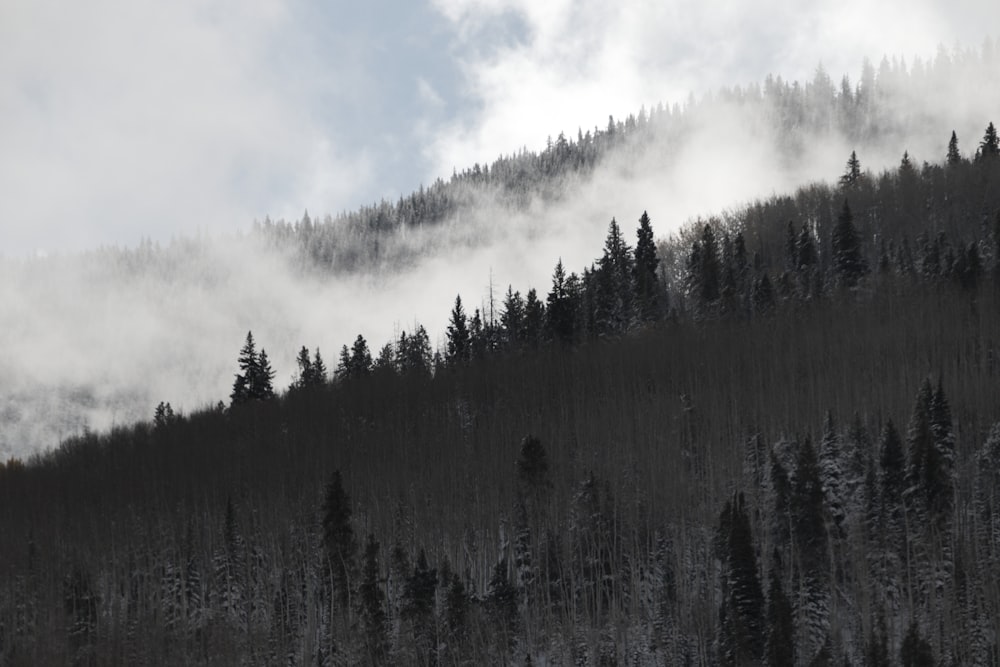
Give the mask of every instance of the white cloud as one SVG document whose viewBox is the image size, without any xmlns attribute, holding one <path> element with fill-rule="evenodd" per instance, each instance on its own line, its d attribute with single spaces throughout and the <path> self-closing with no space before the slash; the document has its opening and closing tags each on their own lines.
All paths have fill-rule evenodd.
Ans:
<svg viewBox="0 0 1000 667">
<path fill-rule="evenodd" d="M 805 4 L 784 0 L 767 0 L 755 3 L 633 0 L 611 3 L 594 0 L 535 2 L 528 0 L 432 0 L 463 40 L 467 94 L 479 110 L 440 130 L 437 142 L 431 148 L 437 174 L 491 159 L 522 146 L 541 147 L 547 135 L 605 124 L 608 113 L 621 117 L 645 104 L 683 102 L 691 91 L 699 95 L 721 87 L 759 82 L 770 72 L 788 79 L 809 80 L 820 61 L 833 76 L 859 71 L 864 56 L 878 62 L 882 54 L 931 57 L 939 44 L 977 46 L 1000 21 L 1000 4 L 986 0 L 963 0 L 943 6 L 930 0 L 891 0 L 874 5 L 866 0 L 827 0 Z M 513 16 L 526 25 L 521 39 L 501 41 L 483 49 L 484 38 Z"/>
<path fill-rule="evenodd" d="M 335 208 L 368 174 L 331 148 L 310 106 L 297 97 L 302 84 L 282 66 L 281 52 L 295 49 L 296 24 L 285 3 L 274 1 L 193 0 L 165 3 L 148 0 L 96 0 L 84 3 L 65 3 L 54 0 L 15 0 L 0 9 L 0 145 L 0 186 L 5 194 L 0 200 L 0 247 L 5 254 L 24 254 L 35 248 L 78 249 L 111 242 L 132 245 L 144 236 L 166 239 L 173 235 L 244 228 L 256 216 L 301 212 L 305 195 L 322 199 L 316 203 Z M 316 173 L 336 187 L 316 187 Z M 316 66 L 307 61 L 294 64 L 308 72 Z M 289 211 L 280 209 L 290 199 Z"/>
</svg>

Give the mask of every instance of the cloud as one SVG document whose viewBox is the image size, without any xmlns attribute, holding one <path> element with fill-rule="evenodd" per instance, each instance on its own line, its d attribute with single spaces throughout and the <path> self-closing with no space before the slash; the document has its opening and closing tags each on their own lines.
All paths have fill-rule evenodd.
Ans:
<svg viewBox="0 0 1000 667">
<path fill-rule="evenodd" d="M 166 4 L 152 0 L 97 0 L 85 3 L 64 3 L 53 0 L 15 0 L 0 9 L 0 142 L 5 147 L 0 160 L 0 218 L 6 222 L 0 235 L 0 252 L 19 256 L 41 246 L 71 251 L 110 242 L 134 245 L 142 236 L 167 240 L 170 236 L 242 228 L 255 218 L 301 212 L 307 199 L 336 208 L 370 176 L 368 169 L 334 149 L 311 104 L 303 103 L 300 93 L 305 84 L 294 71 L 312 72 L 319 66 L 297 44 L 298 20 L 287 4 L 272 0 L 191 0 Z M 314 175 L 324 176 L 321 188 Z M 293 52 L 293 63 L 283 56 Z"/>
<path fill-rule="evenodd" d="M 442 128 L 432 148 L 436 173 L 449 173 L 452 168 L 490 160 L 521 147 L 540 148 L 548 135 L 605 125 L 608 113 L 620 117 L 657 102 L 683 103 L 690 92 L 699 96 L 722 87 L 760 82 L 769 72 L 789 80 L 809 80 L 820 62 L 835 75 L 860 71 L 863 57 L 877 61 L 885 54 L 911 58 L 933 56 L 939 44 L 978 46 L 987 35 L 982 27 L 1000 24 L 1000 5 L 986 0 L 963 0 L 943 6 L 930 0 L 892 0 L 874 5 L 864 0 L 825 0 L 807 5 L 786 0 L 768 0 L 752 3 L 704 3 L 693 0 L 601 2 L 597 0 L 564 0 L 542 3 L 525 0 L 433 0 L 434 6 L 451 22 L 462 41 L 466 94 L 477 110 Z M 509 25 L 513 18 L 524 25 L 518 38 L 495 41 L 484 49 L 482 40 L 497 27 Z"/>
</svg>

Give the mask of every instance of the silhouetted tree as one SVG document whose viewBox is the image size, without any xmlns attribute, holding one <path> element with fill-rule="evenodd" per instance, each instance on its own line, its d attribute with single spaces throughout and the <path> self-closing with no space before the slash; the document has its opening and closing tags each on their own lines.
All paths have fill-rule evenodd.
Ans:
<svg viewBox="0 0 1000 667">
<path fill-rule="evenodd" d="M 949 140 L 946 161 L 948 165 L 958 165 L 961 161 L 961 155 L 959 151 L 958 140 L 955 131 L 953 131 Z"/>
<path fill-rule="evenodd" d="M 832 244 L 833 260 L 835 275 L 838 283 L 849 288 L 854 288 L 867 272 L 867 265 L 861 253 L 860 240 L 853 224 L 853 217 L 847 199 L 845 202 L 832 233 Z"/>
<path fill-rule="evenodd" d="M 634 254 L 633 279 L 637 315 L 640 320 L 646 322 L 654 320 L 658 317 L 658 298 L 659 288 L 657 276 L 659 261 L 648 214 L 644 211 L 639 220 L 639 227 L 637 231 L 637 242 Z"/>
<path fill-rule="evenodd" d="M 451 365 L 459 365 L 467 362 L 470 357 L 470 335 L 465 314 L 460 296 L 456 296 L 455 303 L 450 315 L 447 331 L 446 361 Z"/>
<path fill-rule="evenodd" d="M 350 499 L 343 487 L 340 470 L 335 470 L 327 483 L 322 510 L 322 522 L 326 564 L 334 591 L 343 609 L 347 609 L 351 592 L 351 584 L 356 565 L 357 544 L 351 520 L 352 512 Z"/>
</svg>

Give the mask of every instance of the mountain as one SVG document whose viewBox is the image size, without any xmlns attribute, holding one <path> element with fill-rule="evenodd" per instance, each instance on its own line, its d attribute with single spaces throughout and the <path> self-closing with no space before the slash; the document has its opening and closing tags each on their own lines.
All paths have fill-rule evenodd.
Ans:
<svg viewBox="0 0 1000 667">
<path fill-rule="evenodd" d="M 0 467 L 0 653 L 5 664 L 277 664 L 501 664 L 506 663 L 765 664 L 877 664 L 929 655 L 941 663 L 986 664 L 996 653 L 997 455 L 1000 433 L 996 381 L 1000 292 L 1000 157 L 993 124 L 982 117 L 973 150 L 949 151 L 950 126 L 934 128 L 939 158 L 920 165 L 898 146 L 895 168 L 873 173 L 863 150 L 842 152 L 834 177 L 692 222 L 653 244 L 658 215 L 652 207 L 637 230 L 606 217 L 589 265 L 558 261 L 547 282 L 498 294 L 490 311 L 435 292 L 449 325 L 439 345 L 418 324 L 371 349 L 363 335 L 344 347 L 332 376 L 316 379 L 314 351 L 299 352 L 299 371 L 289 391 L 243 391 L 268 374 L 260 345 L 276 350 L 260 331 L 222 356 L 233 401 L 179 415 L 163 405 L 153 420 L 72 437 L 53 451 Z M 255 234 L 296 251 L 250 269 L 263 286 L 281 261 L 316 280 L 338 270 L 308 240 L 342 232 L 311 224 L 262 226 Z M 166 250 L 100 251 L 104 276 L 190 275 L 203 246 L 177 244 Z M 643 165 L 641 135 L 659 121 L 635 119 L 584 143 L 554 142 L 548 156 L 624 135 L 597 164 Z M 381 251 L 402 259 L 408 228 L 378 238 Z M 236 263 L 225 263 L 189 284 L 226 282 Z M 494 199 L 516 189 L 489 167 Z M 372 243 L 350 271 L 380 266 Z M 479 192 L 464 173 L 440 191 Z M 558 179 L 585 169 L 568 158 L 555 161 Z M 562 201 L 567 195 L 538 189 L 528 199 Z M 550 208 L 515 202 L 503 206 L 536 214 Z M 406 225 L 450 228 L 447 218 Z M 593 175 L 572 187 L 601 190 Z M 133 268 L 124 261 L 148 252 Z"/>
</svg>

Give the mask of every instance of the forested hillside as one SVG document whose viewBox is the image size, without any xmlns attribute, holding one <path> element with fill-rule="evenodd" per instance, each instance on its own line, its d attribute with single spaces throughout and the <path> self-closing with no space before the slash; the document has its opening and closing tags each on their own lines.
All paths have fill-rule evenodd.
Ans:
<svg viewBox="0 0 1000 667">
<path fill-rule="evenodd" d="M 478 306 L 484 324 L 498 318 L 508 283 L 525 299 L 533 286 L 544 306 L 551 270 L 561 256 L 566 273 L 583 278 L 614 215 L 629 245 L 634 245 L 631 228 L 644 208 L 652 215 L 671 297 L 660 306 L 683 308 L 683 270 L 693 233 L 663 247 L 685 221 L 701 216 L 721 218 L 712 227 L 720 244 L 748 203 L 772 193 L 791 193 L 810 182 L 836 180 L 852 149 L 872 175 L 850 203 L 855 220 L 873 214 L 864 198 L 884 169 L 895 167 L 906 150 L 916 172 L 945 160 L 946 141 L 954 129 L 962 156 L 973 159 L 985 125 L 1000 105 L 1000 53 L 988 42 L 982 49 L 944 50 L 927 60 L 884 58 L 847 77 L 818 68 L 811 80 L 795 82 L 776 78 L 610 119 L 595 110 L 581 109 L 581 119 L 601 119 L 596 127 L 553 129 L 552 139 L 495 156 L 400 196 L 347 212 L 327 214 L 318 202 L 301 202 L 310 213 L 291 221 L 265 219 L 251 229 L 221 238 L 162 238 L 125 247 L 104 247 L 76 255 L 16 259 L 0 256 L 0 309 L 7 315 L 0 339 L 0 458 L 29 456 L 88 429 L 102 430 L 144 419 L 160 400 L 186 412 L 216 403 L 232 382 L 230 354 L 250 328 L 267 347 L 279 387 L 288 386 L 296 367 L 295 356 L 303 342 L 332 356 L 359 333 L 378 346 L 422 322 L 431 346 L 445 348 L 447 314 L 458 291 L 470 316 Z M 825 242 L 844 201 L 838 200 L 829 212 L 820 204 L 794 204 L 818 211 L 812 218 L 791 211 L 768 222 L 761 241 L 745 234 L 748 263 L 756 252 L 773 267 L 782 266 L 788 218 Z M 914 215 L 911 202 L 896 206 L 896 220 Z M 864 244 L 871 268 L 878 244 Z M 231 229 L 244 229 L 249 221 L 231 220 Z M 656 99 L 657 81 L 650 81 L 650 99 Z M 818 262 L 829 262 L 828 252 L 817 252 Z"/>
<path fill-rule="evenodd" d="M 614 220 L 592 266 L 555 268 L 550 284 L 497 296 L 495 305 L 470 312 L 455 298 L 445 343 L 437 352 L 419 324 L 373 353 L 363 335 L 346 342 L 336 362 L 303 347 L 294 385 L 280 392 L 262 341 L 249 334 L 242 350 L 232 350 L 232 394 L 215 408 L 181 416 L 162 403 L 153 421 L 73 438 L 52 453 L 0 467 L 0 656 L 4 664 L 844 664 L 861 665 L 996 664 L 1000 655 L 1000 523 L 995 511 L 1000 478 L 1000 160 L 996 129 L 984 119 L 985 133 L 965 152 L 941 130 L 940 160 L 874 174 L 852 153 L 837 184 L 818 184 L 691 225 L 659 245 L 653 242 L 656 210 L 640 216 L 635 238 Z"/>
</svg>

